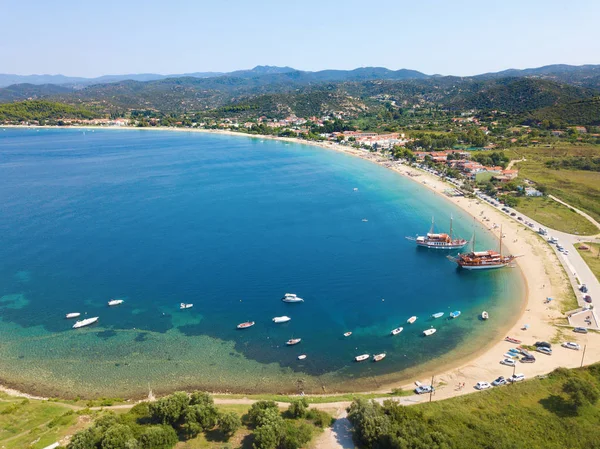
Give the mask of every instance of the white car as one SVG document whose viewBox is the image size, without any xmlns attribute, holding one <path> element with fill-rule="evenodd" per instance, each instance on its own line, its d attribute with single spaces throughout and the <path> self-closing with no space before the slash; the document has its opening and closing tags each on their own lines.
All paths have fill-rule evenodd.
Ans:
<svg viewBox="0 0 600 449">
<path fill-rule="evenodd" d="M 479 390 L 483 390 L 491 388 L 491 387 L 490 383 L 486 382 L 478 382 L 475 386 L 476 389 Z"/>
<path fill-rule="evenodd" d="M 500 362 L 500 363 L 507 366 L 514 366 L 516 365 L 516 361 L 512 359 L 506 358 Z"/>
<path fill-rule="evenodd" d="M 521 373 L 517 373 L 519 374 L 515 374 L 506 380 L 510 381 L 508 382 L 519 382 L 524 380 L 525 379 L 525 375 Z"/>
<path fill-rule="evenodd" d="M 580 350 L 580 346 L 578 343 L 572 342 L 565 342 L 561 345 L 565 348 L 576 350 Z"/>
</svg>

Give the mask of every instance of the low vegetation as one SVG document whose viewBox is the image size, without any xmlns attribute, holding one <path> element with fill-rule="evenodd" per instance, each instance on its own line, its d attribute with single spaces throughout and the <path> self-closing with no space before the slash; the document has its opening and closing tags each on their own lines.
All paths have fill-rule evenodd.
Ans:
<svg viewBox="0 0 600 449">
<path fill-rule="evenodd" d="M 600 363 L 584 369 L 570 370 L 559 368 L 546 377 L 502 387 L 496 387 L 488 391 L 405 408 L 389 400 L 382 405 L 362 400 L 355 401 L 349 409 L 349 419 L 353 423 L 356 442 L 363 448 L 449 449 L 454 448 L 538 448 L 552 449 L 596 447 L 600 434 L 597 424 L 600 420 L 600 409 L 598 405 L 600 382 Z"/>
<path fill-rule="evenodd" d="M 548 161 L 576 158 L 594 159 L 600 156 L 600 147 L 591 145 L 572 145 L 562 144 L 557 146 L 520 148 L 507 152 L 512 159 L 526 159 L 517 164 L 520 179 L 528 179 L 544 186 L 549 194 L 553 194 L 569 204 L 587 212 L 598 221 L 600 221 L 600 172 L 589 170 L 582 170 L 549 166 L 547 165 Z"/>
<path fill-rule="evenodd" d="M 324 412 L 310 409 L 307 401 L 303 398 L 295 399 L 283 414 L 274 401 L 257 401 L 248 411 L 247 407 L 230 410 L 226 408 L 217 408 L 211 396 L 202 392 L 195 392 L 190 395 L 184 392 L 177 392 L 151 403 L 143 402 L 136 405 L 128 412 L 120 415 L 110 412 L 101 416 L 89 427 L 74 435 L 67 447 L 69 449 L 169 449 L 176 446 L 180 448 L 213 447 L 230 447 L 229 444 L 257 449 L 298 449 L 305 446 L 322 429 L 332 424 L 332 417 Z"/>
<path fill-rule="evenodd" d="M 595 235 L 600 231 L 594 224 L 573 210 L 547 197 L 524 197 L 520 199 L 515 207 L 520 212 L 548 227 L 563 232 L 580 235 Z"/>
<path fill-rule="evenodd" d="M 19 123 L 25 121 L 35 121 L 42 122 L 48 120 L 73 119 L 92 119 L 99 115 L 89 110 L 61 103 L 39 100 L 37 101 L 25 101 L 17 103 L 5 104 L 0 104 L 0 122 L 12 122 Z"/>
<path fill-rule="evenodd" d="M 600 281 L 600 244 L 596 243 L 592 243 L 586 242 L 585 245 L 591 249 L 585 250 L 577 249 L 580 254 L 586 263 L 590 268 L 598 280 Z"/>
</svg>

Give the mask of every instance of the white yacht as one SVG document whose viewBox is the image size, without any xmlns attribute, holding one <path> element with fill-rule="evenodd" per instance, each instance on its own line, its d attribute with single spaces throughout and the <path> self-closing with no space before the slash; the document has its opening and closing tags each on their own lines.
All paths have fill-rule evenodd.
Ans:
<svg viewBox="0 0 600 449">
<path fill-rule="evenodd" d="M 271 320 L 275 323 L 283 323 L 287 322 L 291 320 L 291 318 L 287 316 L 278 316 L 280 317 L 275 317 Z"/>
<path fill-rule="evenodd" d="M 291 339 L 286 342 L 286 345 L 290 346 L 295 345 L 301 342 L 301 338 L 297 338 L 295 339 Z"/>
<path fill-rule="evenodd" d="M 386 355 L 385 353 L 381 353 L 373 356 L 373 360 L 374 362 L 378 362 L 382 360 L 386 357 Z"/>
<path fill-rule="evenodd" d="M 113 299 L 109 301 L 108 302 L 108 306 L 116 306 L 121 304 L 125 301 L 121 299 Z"/>
<path fill-rule="evenodd" d="M 397 335 L 403 331 L 403 327 L 399 327 L 397 328 L 396 328 L 391 331 L 391 335 Z"/>
<path fill-rule="evenodd" d="M 193 307 L 193 304 L 184 303 L 180 303 L 180 309 L 188 309 Z"/>
<path fill-rule="evenodd" d="M 76 318 L 80 316 L 82 314 L 81 313 L 76 313 L 78 312 L 74 313 L 70 313 L 66 314 L 66 318 L 69 319 Z"/>
<path fill-rule="evenodd" d="M 407 321 L 407 323 L 412 324 L 417 320 L 417 317 L 415 316 L 410 317 Z"/>
<path fill-rule="evenodd" d="M 291 303 L 304 302 L 304 299 L 303 299 L 299 297 L 295 294 L 290 293 L 286 293 L 282 299 L 283 302 Z"/>
<path fill-rule="evenodd" d="M 487 320 L 489 317 L 489 315 L 487 311 L 483 311 L 481 314 L 481 317 L 483 320 Z"/>
<path fill-rule="evenodd" d="M 370 355 L 368 354 L 361 354 L 363 355 L 356 356 L 355 359 L 356 362 L 361 362 L 366 360 L 369 359 Z"/>
<path fill-rule="evenodd" d="M 72 327 L 75 329 L 87 326 L 95 323 L 98 321 L 99 317 L 91 317 L 93 318 L 88 318 L 83 320 L 77 321 Z"/>
<path fill-rule="evenodd" d="M 306 359 L 307 356 L 304 354 L 300 355 L 296 358 L 299 360 L 303 360 Z"/>
<path fill-rule="evenodd" d="M 424 335 L 427 336 L 433 335 L 436 331 L 436 329 L 435 328 L 431 328 L 424 331 L 423 332 Z"/>
</svg>

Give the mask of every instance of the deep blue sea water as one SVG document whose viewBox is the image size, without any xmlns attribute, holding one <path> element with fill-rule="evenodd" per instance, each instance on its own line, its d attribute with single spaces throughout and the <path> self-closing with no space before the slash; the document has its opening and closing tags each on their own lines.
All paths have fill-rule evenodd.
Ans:
<svg viewBox="0 0 600 449">
<path fill-rule="evenodd" d="M 417 249 L 405 236 L 427 232 L 433 214 L 441 231 L 447 231 L 450 214 L 454 216 L 454 231 L 468 239 L 473 231 L 473 220 L 449 202 L 408 179 L 367 161 L 314 147 L 252 138 L 177 132 L 92 130 L 0 129 L 0 380 L 31 390 L 90 395 L 141 394 L 150 386 L 156 391 L 187 387 L 237 391 L 293 391 L 300 386 L 307 391 L 366 389 L 397 378 L 433 360 L 471 351 L 497 337 L 495 330 L 507 324 L 522 300 L 522 281 L 516 269 L 472 273 L 460 271 L 439 252 Z M 70 311 L 101 317 L 98 325 L 75 331 L 63 316 Z M 382 363 L 353 363 L 354 355 L 387 352 Z M 463 310 L 458 320 L 429 320 L 433 312 Z M 478 248 L 497 247 L 493 237 L 477 227 Z M 279 299 L 288 291 L 306 299 L 302 304 L 284 304 Z M 256 321 L 255 327 L 241 332 L 234 327 L 246 319 Z M 270 319 L 283 314 L 292 317 L 291 323 L 275 325 Z M 112 298 L 124 298 L 123 306 L 108 309 L 106 302 Z M 423 339 L 421 331 L 435 324 L 438 333 Z M 482 323 L 477 316 L 485 308 L 494 319 Z M 388 336 L 391 329 L 404 325 L 405 331 L 396 337 Z M 284 346 L 291 337 L 303 339 L 297 347 Z M 194 308 L 180 312 L 179 302 L 194 303 Z M 405 323 L 412 314 L 420 317 L 413 326 Z M 297 361 L 298 354 L 307 354 L 307 360 Z"/>
</svg>

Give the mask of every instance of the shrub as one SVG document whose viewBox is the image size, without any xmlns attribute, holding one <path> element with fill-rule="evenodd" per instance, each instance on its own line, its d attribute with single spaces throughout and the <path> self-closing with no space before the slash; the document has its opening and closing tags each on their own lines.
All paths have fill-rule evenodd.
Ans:
<svg viewBox="0 0 600 449">
<path fill-rule="evenodd" d="M 153 426 L 146 429 L 139 438 L 140 445 L 142 449 L 169 449 L 176 445 L 178 441 L 177 434 L 173 428 L 169 426 Z"/>
<path fill-rule="evenodd" d="M 221 413 L 218 419 L 218 426 L 221 431 L 225 436 L 229 437 L 235 433 L 241 426 L 241 418 L 235 413 L 233 412 Z"/>
<path fill-rule="evenodd" d="M 323 428 L 330 427 L 334 421 L 333 417 L 326 412 L 316 409 L 309 409 L 306 415 L 306 419 L 311 420 L 316 427 Z"/>
<path fill-rule="evenodd" d="M 122 424 L 115 424 L 105 431 L 101 441 L 101 449 L 132 449 L 137 446 L 137 442 L 134 437 L 130 427 Z"/>
<path fill-rule="evenodd" d="M 248 418 L 251 425 L 255 426 L 259 425 L 258 422 L 260 416 L 265 410 L 270 409 L 274 410 L 279 414 L 279 409 L 277 405 L 274 401 L 258 401 L 253 404 L 250 409 L 248 413 Z"/>
<path fill-rule="evenodd" d="M 305 415 L 308 408 L 308 401 L 304 398 L 299 398 L 301 399 L 296 399 L 291 402 L 288 409 L 288 413 L 294 418 L 300 418 Z"/>
<path fill-rule="evenodd" d="M 292 422 L 287 422 L 284 427 L 279 446 L 280 449 L 300 449 L 312 439 L 312 428 L 307 424 L 302 422 L 299 426 L 295 426 Z"/>
<path fill-rule="evenodd" d="M 172 425 L 178 422 L 183 416 L 189 404 L 190 399 L 185 392 L 178 392 L 160 399 L 149 406 L 152 419 L 156 422 L 163 424 L 168 424 Z"/>
</svg>

